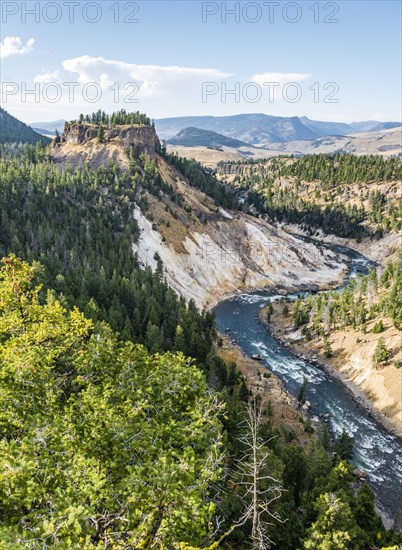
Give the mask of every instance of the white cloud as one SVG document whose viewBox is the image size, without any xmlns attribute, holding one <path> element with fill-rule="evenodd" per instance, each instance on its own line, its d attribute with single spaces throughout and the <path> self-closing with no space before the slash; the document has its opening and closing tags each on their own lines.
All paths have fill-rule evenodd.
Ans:
<svg viewBox="0 0 402 550">
<path fill-rule="evenodd" d="M 33 82 L 42 84 L 51 83 L 61 83 L 60 72 L 56 70 L 50 73 L 44 73 L 36 75 L 36 76 Z"/>
<path fill-rule="evenodd" d="M 85 84 L 91 82 L 97 82 L 104 90 L 115 82 L 123 83 L 136 82 L 141 85 L 140 96 L 147 97 L 173 91 L 182 86 L 198 84 L 205 81 L 215 81 L 232 76 L 228 74 L 215 69 L 207 68 L 195 68 L 174 66 L 142 65 L 113 60 L 109 60 L 102 57 L 93 57 L 86 55 L 67 60 L 62 63 L 64 70 L 78 75 L 77 79 L 80 84 Z"/>
<path fill-rule="evenodd" d="M 268 72 L 264 73 L 256 74 L 251 77 L 251 81 L 254 82 L 260 86 L 264 86 L 264 83 L 278 83 L 282 86 L 290 82 L 300 82 L 310 78 L 311 74 L 297 73 L 283 73 Z"/>
<path fill-rule="evenodd" d="M 6 36 L 3 42 L 0 43 L 0 59 L 4 59 L 12 55 L 22 55 L 30 53 L 33 50 L 34 40 L 35 39 L 31 38 L 23 45 L 21 38 L 18 37 Z"/>
</svg>

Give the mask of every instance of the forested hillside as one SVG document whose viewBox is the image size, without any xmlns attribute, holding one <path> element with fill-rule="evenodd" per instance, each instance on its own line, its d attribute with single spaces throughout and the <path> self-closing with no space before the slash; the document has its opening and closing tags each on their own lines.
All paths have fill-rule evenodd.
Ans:
<svg viewBox="0 0 402 550">
<path fill-rule="evenodd" d="M 0 143 L 13 143 L 11 142 L 22 143 L 35 144 L 39 142 L 45 144 L 50 143 L 50 139 L 37 133 L 26 124 L 20 121 L 11 115 L 0 106 Z"/>
<path fill-rule="evenodd" d="M 400 346 L 391 353 L 383 336 L 385 325 L 391 323 L 399 332 L 402 328 L 402 254 L 396 261 L 388 261 L 383 272 L 379 275 L 375 269 L 367 276 L 351 280 L 346 287 L 339 292 L 328 292 L 302 300 L 297 301 L 293 309 L 294 324 L 298 327 L 302 327 L 303 334 L 310 339 L 316 335 L 322 337 L 327 357 L 333 354 L 329 338 L 335 330 L 344 330 L 350 327 L 364 335 L 369 331 L 377 335 L 377 342 L 372 358 L 372 363 L 378 368 L 390 363 L 397 368 L 402 368 L 402 360 Z"/>
<path fill-rule="evenodd" d="M 339 292 L 331 291 L 296 302 L 294 310 L 294 318 L 297 326 L 308 326 L 313 330 L 321 332 L 327 332 L 337 327 L 344 328 L 350 326 L 355 329 L 367 330 L 367 322 L 377 320 L 375 332 L 381 333 L 382 317 L 389 317 L 397 329 L 402 329 L 402 255 L 395 261 L 388 261 L 383 272 L 379 274 L 375 269 L 369 275 L 350 280 L 347 286 Z"/>
<path fill-rule="evenodd" d="M 217 204 L 226 208 L 236 208 L 237 204 L 236 196 L 234 190 L 227 186 L 222 185 L 212 174 L 207 171 L 205 171 L 201 165 L 195 161 L 186 159 L 175 154 L 170 154 L 163 150 L 163 153 L 168 162 L 178 168 L 191 184 L 214 199 Z"/>
<path fill-rule="evenodd" d="M 126 171 L 113 164 L 98 168 L 56 165 L 45 148 L 7 144 L 1 147 L 0 226 L 0 251 L 3 258 L 0 276 L 0 448 L 0 548 L 124 548 L 161 549 L 267 548 L 274 542 L 279 549 L 316 548 L 380 549 L 402 542 L 400 535 L 384 528 L 375 511 L 373 494 L 368 484 L 355 481 L 349 461 L 353 453 L 353 441 L 345 434 L 333 442 L 327 430 L 305 425 L 311 440 L 303 446 L 287 426 L 272 428 L 272 415 L 281 415 L 266 403 L 250 402 L 249 392 L 235 365 L 227 365 L 215 354 L 216 330 L 212 313 L 198 311 L 193 302 L 187 303 L 167 286 L 159 258 L 156 272 L 140 268 L 132 248 L 140 233 L 133 213 L 138 203 L 146 211 L 147 193 L 157 201 L 162 190 L 174 194 L 148 156 L 131 154 Z M 233 200 L 222 188 L 213 189 L 212 180 L 194 164 L 172 159 L 176 167 L 217 200 Z"/>
<path fill-rule="evenodd" d="M 94 171 L 88 168 L 62 171 L 48 161 L 46 152 L 41 149 L 34 150 L 28 147 L 3 146 L 3 153 L 8 159 L 1 162 L 2 184 L 0 198 L 0 250 L 2 255 L 12 252 L 29 261 L 38 260 L 44 265 L 43 282 L 62 295 L 63 302 L 69 306 L 76 305 L 95 320 L 105 320 L 125 337 L 148 345 L 153 352 L 172 350 L 176 339 L 182 341 L 182 351 L 204 362 L 211 345 L 211 339 L 214 329 L 211 314 L 198 315 L 192 303 L 188 307 L 164 282 L 160 271 L 154 274 L 148 269 L 144 271 L 139 269 L 132 251 L 132 243 L 139 237 L 138 227 L 133 215 L 136 192 L 136 180 L 125 173 L 119 174 L 116 165 Z M 143 185 L 147 185 L 145 171 Z"/>
<path fill-rule="evenodd" d="M 1 418 L 0 540 L 3 548 L 182 548 L 217 548 L 221 542 L 228 548 L 266 548 L 275 540 L 279 548 L 323 548 L 341 544 L 346 548 L 370 548 L 375 541 L 381 540 L 381 547 L 399 539 L 395 533 L 385 531 L 375 513 L 371 488 L 366 483 L 354 494 L 352 467 L 345 462 L 352 454 L 351 440 L 344 434 L 334 446 L 325 431 L 306 453 L 294 443 L 285 443 L 262 418 L 257 405 L 247 413 L 227 395 L 226 415 L 222 398 L 207 386 L 203 373 L 181 354 L 151 355 L 144 347 L 120 340 L 105 323 L 95 325 L 76 308 L 66 311 L 53 292 L 35 284 L 39 266 L 31 267 L 14 256 L 4 257 L 0 277 L 0 346 Z M 255 437 L 260 455 L 255 463 Z M 258 512 L 257 520 L 251 514 L 255 505 Z M 254 520 L 258 529 L 253 535 Z"/>
<path fill-rule="evenodd" d="M 270 220 L 298 224 L 311 232 L 321 229 L 325 233 L 330 233 L 343 237 L 380 236 L 386 232 L 394 230 L 399 231 L 402 226 L 402 161 L 398 158 L 385 159 L 379 156 L 358 156 L 345 155 L 309 155 L 299 159 L 282 157 L 263 161 L 236 163 L 225 163 L 218 171 L 220 179 L 233 185 L 244 199 L 259 212 L 267 216 Z"/>
</svg>

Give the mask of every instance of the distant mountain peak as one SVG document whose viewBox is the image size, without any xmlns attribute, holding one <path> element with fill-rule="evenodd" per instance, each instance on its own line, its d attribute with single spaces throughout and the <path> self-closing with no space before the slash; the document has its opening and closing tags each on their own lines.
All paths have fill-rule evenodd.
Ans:
<svg viewBox="0 0 402 550">
<path fill-rule="evenodd" d="M 238 148 L 244 146 L 248 146 L 248 144 L 240 140 L 238 140 L 210 130 L 206 130 L 194 127 L 187 127 L 180 131 L 173 137 L 166 142 L 172 145 L 179 145 L 192 147 L 196 146 L 213 147 L 227 147 Z"/>
</svg>

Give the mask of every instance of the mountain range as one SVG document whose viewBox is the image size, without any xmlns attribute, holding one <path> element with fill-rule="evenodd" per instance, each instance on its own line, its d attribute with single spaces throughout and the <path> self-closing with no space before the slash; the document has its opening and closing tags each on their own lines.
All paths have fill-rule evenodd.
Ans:
<svg viewBox="0 0 402 550">
<path fill-rule="evenodd" d="M 381 131 L 401 127 L 401 122 L 392 121 L 384 122 L 373 120 L 349 123 L 321 121 L 312 120 L 305 116 L 297 117 L 283 117 L 261 114 L 243 114 L 219 117 L 213 116 L 191 116 L 157 119 L 155 123 L 156 129 L 160 138 L 176 145 L 195 146 L 199 145 L 215 147 L 220 146 L 238 147 L 242 145 L 230 145 L 223 143 L 224 137 L 257 147 L 268 147 L 274 143 L 284 143 L 292 141 L 311 141 L 330 136 L 347 136 L 352 134 Z M 54 136 L 56 130 L 62 134 L 66 120 L 61 119 L 54 121 L 35 122 L 30 125 L 36 132 L 49 137 Z M 215 135 L 199 133 L 203 130 L 209 132 L 215 132 Z"/>
<path fill-rule="evenodd" d="M 350 123 L 319 121 L 311 120 L 307 117 L 281 117 L 262 114 L 241 114 L 237 115 L 217 117 L 213 116 L 202 116 L 180 117 L 159 119 L 155 121 L 157 131 L 160 138 L 169 140 L 184 129 L 191 127 L 216 132 L 225 136 L 259 147 L 264 147 L 273 143 L 280 143 L 299 140 L 313 140 L 328 136 L 344 136 L 360 132 L 379 131 L 401 126 L 401 122 L 388 122 L 370 121 Z"/>
<path fill-rule="evenodd" d="M 40 122 L 34 123 L 30 125 L 34 131 L 51 138 L 55 137 L 56 131 L 60 134 L 63 132 L 64 126 L 66 121 L 64 119 L 60 119 L 52 122 Z"/>
</svg>

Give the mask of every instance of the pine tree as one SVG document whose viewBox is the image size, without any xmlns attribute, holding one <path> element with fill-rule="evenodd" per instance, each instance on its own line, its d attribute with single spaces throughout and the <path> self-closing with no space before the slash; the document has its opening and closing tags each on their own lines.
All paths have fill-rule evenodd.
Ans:
<svg viewBox="0 0 402 550">
<path fill-rule="evenodd" d="M 354 437 L 348 434 L 344 428 L 341 434 L 337 439 L 334 446 L 334 450 L 339 456 L 343 460 L 351 460 L 353 457 Z"/>
<path fill-rule="evenodd" d="M 326 335 L 323 340 L 324 348 L 324 354 L 327 359 L 333 355 L 331 344 L 328 337 Z"/>
<path fill-rule="evenodd" d="M 376 334 L 380 333 L 384 331 L 384 325 L 382 319 L 380 319 L 380 320 L 376 322 L 374 326 L 373 325 L 372 333 Z"/>
<path fill-rule="evenodd" d="M 343 501 L 332 493 L 325 493 L 318 498 L 316 505 L 318 513 L 317 521 L 313 524 L 308 537 L 304 543 L 304 549 L 309 550 L 349 550 L 363 548 L 360 544 L 364 533 L 357 524 L 354 518 L 349 504 Z"/>
<path fill-rule="evenodd" d="M 383 337 L 380 337 L 377 343 L 373 357 L 373 361 L 374 363 L 377 367 L 387 362 L 389 358 L 390 354 L 388 349 L 386 346 L 385 341 Z"/>
<path fill-rule="evenodd" d="M 98 129 L 97 138 L 99 143 L 104 143 L 105 137 L 104 139 L 105 132 L 104 128 L 102 124 L 100 124 Z"/>
</svg>

